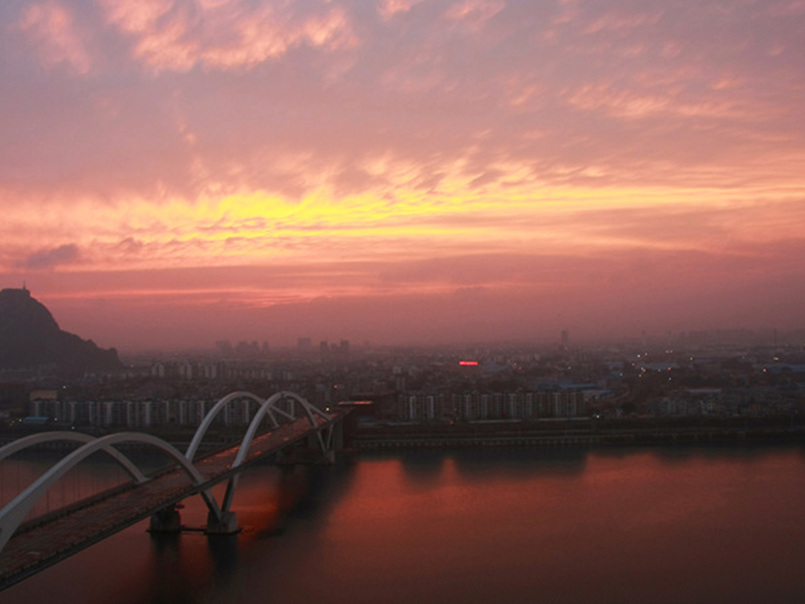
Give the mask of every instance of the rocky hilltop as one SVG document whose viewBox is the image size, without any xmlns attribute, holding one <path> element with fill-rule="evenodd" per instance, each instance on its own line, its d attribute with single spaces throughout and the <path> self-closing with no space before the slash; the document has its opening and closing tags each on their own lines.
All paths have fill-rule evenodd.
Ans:
<svg viewBox="0 0 805 604">
<path fill-rule="evenodd" d="M 69 371 L 99 371 L 116 369 L 121 365 L 115 349 L 102 349 L 90 340 L 84 340 L 76 335 L 63 331 L 45 306 L 33 298 L 26 288 L 0 290 L 0 368 L 31 368 L 50 365 Z"/>
</svg>

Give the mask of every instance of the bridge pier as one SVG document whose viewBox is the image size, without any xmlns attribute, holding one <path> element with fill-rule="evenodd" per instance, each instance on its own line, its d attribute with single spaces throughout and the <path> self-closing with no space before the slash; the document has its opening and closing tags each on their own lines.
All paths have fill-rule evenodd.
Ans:
<svg viewBox="0 0 805 604">
<path fill-rule="evenodd" d="M 336 450 L 331 448 L 323 452 L 319 443 L 314 437 L 313 439 L 300 443 L 295 446 L 287 448 L 277 455 L 275 463 L 280 466 L 307 465 L 334 465 L 336 462 Z"/>
<path fill-rule="evenodd" d="M 181 517 L 177 504 L 169 507 L 161 509 L 151 515 L 149 527 L 148 531 L 152 533 L 178 533 L 182 531 Z"/>
<path fill-rule="evenodd" d="M 322 465 L 335 465 L 336 462 L 335 449 L 330 448 L 327 452 L 323 454 L 318 463 Z"/>
<path fill-rule="evenodd" d="M 185 530 L 182 524 L 179 509 L 182 505 L 174 505 L 158 511 L 151 516 L 148 531 L 152 533 L 165 534 L 177 534 Z M 204 533 L 208 535 L 231 535 L 241 532 L 237 519 L 236 512 L 226 511 L 221 512 L 220 517 L 210 510 L 207 517 L 207 523 Z M 199 529 L 186 529 L 190 531 Z"/>
<path fill-rule="evenodd" d="M 297 464 L 318 465 L 334 465 L 336 461 L 336 453 L 343 450 L 343 435 L 342 424 L 330 426 L 320 431 L 309 434 L 305 439 L 293 446 L 285 449 L 278 454 L 277 459 L 278 465 L 293 465 Z"/>
<path fill-rule="evenodd" d="M 238 524 L 236 512 L 226 511 L 222 511 L 220 518 L 210 511 L 208 514 L 207 527 L 204 534 L 211 535 L 230 535 L 238 533 L 242 530 Z"/>
</svg>

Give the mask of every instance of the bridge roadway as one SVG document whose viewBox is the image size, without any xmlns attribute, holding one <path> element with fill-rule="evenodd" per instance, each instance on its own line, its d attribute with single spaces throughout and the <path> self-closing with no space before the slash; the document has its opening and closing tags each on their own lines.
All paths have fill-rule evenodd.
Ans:
<svg viewBox="0 0 805 604">
<path fill-rule="evenodd" d="M 15 534 L 0 554 L 0 591 L 150 516 L 157 511 L 203 491 L 239 472 L 246 466 L 306 438 L 329 423 L 321 417 L 316 418 L 319 427 L 312 428 L 307 417 L 303 417 L 255 438 L 242 465 L 233 470 L 229 468 L 238 453 L 239 445 L 196 461 L 195 466 L 207 480 L 203 485 L 192 485 L 187 475 L 179 467 L 110 497 L 81 508 L 43 524 Z M 341 419 L 336 412 L 333 422 Z"/>
</svg>

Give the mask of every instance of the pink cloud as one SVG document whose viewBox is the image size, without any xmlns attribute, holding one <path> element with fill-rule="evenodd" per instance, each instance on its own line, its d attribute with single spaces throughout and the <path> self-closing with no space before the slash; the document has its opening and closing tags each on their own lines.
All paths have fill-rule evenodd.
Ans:
<svg viewBox="0 0 805 604">
<path fill-rule="evenodd" d="M 247 68 L 283 55 L 292 48 L 305 45 L 322 49 L 350 47 L 358 41 L 351 30 L 346 12 L 338 6 L 330 6 L 311 14 L 295 14 L 292 3 L 283 5 L 263 4 L 258 6 L 239 0 L 226 0 L 222 2 L 197 2 L 193 0 L 102 0 L 109 22 L 135 38 L 135 55 L 156 70 L 187 71 L 198 65 L 214 69 Z"/>
<path fill-rule="evenodd" d="M 659 20 L 628 3 L 503 5 L 454 2 L 422 2 L 389 22 L 351 2 L 252 6 L 232 0 L 213 4 L 153 1 L 105 3 L 111 23 L 92 21 L 107 13 L 81 13 L 81 27 L 104 33 L 106 72 L 97 67 L 92 86 L 80 86 L 81 95 L 33 76 L 13 89 L 19 96 L 3 142 L 8 160 L 0 166 L 0 188 L 11 188 L 27 197 L 91 195 L 108 199 L 181 195 L 190 201 L 211 193 L 259 188 L 296 199 L 328 185 L 340 194 L 370 191 L 383 196 L 401 188 L 390 172 L 405 166 L 411 182 L 434 183 L 462 161 L 472 168 L 473 176 L 502 172 L 500 164 L 530 168 L 530 180 L 559 184 L 688 182 L 733 185 L 724 175 L 764 179 L 769 169 L 799 173 L 796 163 L 779 154 L 784 148 L 797 149 L 796 130 L 789 127 L 798 109 L 795 24 L 745 8 L 711 22 L 723 44 L 715 44 L 700 23 L 713 12 L 709 3 L 665 14 Z M 482 36 L 449 27 L 448 14 L 492 16 Z M 561 37 L 551 43 L 541 36 L 569 6 L 575 18 L 562 22 Z M 365 162 L 387 157 L 387 174 L 366 172 Z M 772 42 L 788 50 L 773 59 L 764 54 Z M 582 33 L 595 23 L 609 24 L 592 35 Z M 703 176 L 701 160 L 708 153 L 713 160 Z M 749 21 L 767 23 L 748 36 Z M 779 157 L 758 166 L 757 157 Z"/>
<path fill-rule="evenodd" d="M 446 12 L 445 17 L 449 20 L 465 23 L 476 31 L 483 27 L 487 22 L 503 10 L 506 4 L 505 0 L 458 0 L 452 4 Z"/>
<path fill-rule="evenodd" d="M 52 0 L 44 3 L 30 5 L 23 10 L 21 20 L 16 25 L 28 35 L 35 46 L 43 66 L 49 68 L 64 65 L 78 74 L 87 74 L 92 67 L 93 62 L 89 52 L 75 23 L 72 12 L 62 4 Z"/>
<path fill-rule="evenodd" d="M 645 254 L 625 252 L 597 258 L 470 257 L 416 266 L 413 272 L 399 266 L 406 279 L 397 285 L 386 280 L 385 291 L 363 277 L 365 290 L 348 286 L 356 283 L 349 273 L 381 269 L 380 265 L 355 266 L 331 280 L 346 282 L 346 290 L 325 293 L 314 270 L 306 276 L 271 271 L 261 274 L 245 268 L 206 273 L 198 271 L 147 272 L 141 275 L 109 274 L 75 276 L 43 275 L 28 284 L 36 296 L 52 309 L 64 327 L 125 350 L 153 347 L 211 346 L 217 338 L 270 340 L 274 345 L 290 345 L 301 335 L 317 338 L 398 343 L 433 343 L 515 339 L 535 342 L 556 337 L 560 329 L 569 328 L 577 339 L 685 331 L 709 328 L 796 328 L 802 326 L 802 313 L 796 301 L 805 293 L 801 270 L 768 270 L 768 262 L 694 254 Z M 84 280 L 88 289 L 84 295 L 53 295 L 48 289 L 61 287 L 56 279 L 76 287 Z M 129 280 L 129 290 L 96 291 L 99 283 L 119 287 Z M 298 287 L 307 281 L 313 286 L 306 297 Z M 453 283 L 451 287 L 433 287 L 447 279 Z M 802 254 L 802 241 L 794 246 Z"/>
<path fill-rule="evenodd" d="M 643 14 L 637 13 L 624 15 L 612 14 L 605 14 L 588 26 L 584 31 L 585 34 L 593 34 L 604 31 L 613 31 L 630 29 L 656 25 L 662 17 L 662 12 L 655 12 L 652 14 Z"/>
<path fill-rule="evenodd" d="M 416 5 L 426 1 L 424 0 L 385 0 L 379 5 L 378 9 L 381 15 L 385 20 L 401 13 L 406 13 L 412 9 Z"/>
</svg>

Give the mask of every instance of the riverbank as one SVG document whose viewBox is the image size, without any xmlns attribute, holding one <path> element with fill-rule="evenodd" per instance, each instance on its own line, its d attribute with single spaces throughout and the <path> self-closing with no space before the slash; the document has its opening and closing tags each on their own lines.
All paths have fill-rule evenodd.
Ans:
<svg viewBox="0 0 805 604">
<path fill-rule="evenodd" d="M 521 423 L 517 422 L 488 422 L 457 425 L 384 425 L 356 430 L 349 442 L 350 448 L 356 451 L 427 448 L 509 447 L 604 446 L 641 446 L 708 443 L 739 444 L 774 442 L 805 442 L 805 426 L 788 418 L 767 418 L 748 420 L 730 419 L 719 421 L 706 420 L 693 421 L 686 419 L 677 421 L 642 419 L 604 422 L 593 420 Z"/>
<path fill-rule="evenodd" d="M 379 423 L 359 425 L 346 429 L 345 442 L 347 449 L 355 452 L 366 451 L 425 448 L 515 447 L 600 446 L 642 446 L 709 443 L 738 444 L 774 442 L 805 443 L 805 420 L 795 417 L 756 418 L 643 418 L 542 420 L 533 422 L 499 421 L 418 424 L 412 423 Z M 238 444 L 243 435 L 240 429 L 227 428 L 210 435 L 205 443 L 207 453 Z M 186 450 L 194 431 L 150 430 L 147 432 L 168 441 L 181 451 Z M 0 446 L 36 431 L 5 430 L 0 432 Z M 37 449 L 72 450 L 77 444 L 73 442 L 57 440 L 39 445 Z M 142 445 L 126 445 L 130 450 L 149 449 Z"/>
</svg>

